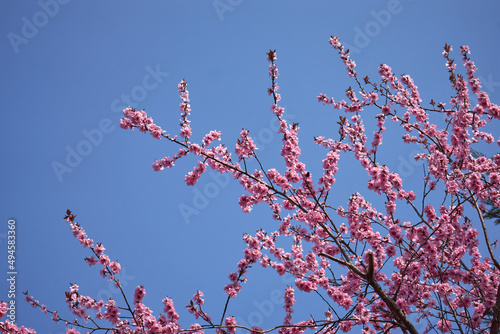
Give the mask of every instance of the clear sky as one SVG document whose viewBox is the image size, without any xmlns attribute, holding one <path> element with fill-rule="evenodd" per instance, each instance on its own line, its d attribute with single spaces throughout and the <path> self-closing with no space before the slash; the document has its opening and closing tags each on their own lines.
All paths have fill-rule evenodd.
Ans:
<svg viewBox="0 0 500 334">
<path fill-rule="evenodd" d="M 115 290 L 82 260 L 90 253 L 81 247 L 62 218 L 66 209 L 72 209 L 91 238 L 104 244 L 109 255 L 121 263 L 128 292 L 141 283 L 147 289 L 145 303 L 160 313 L 162 297 L 172 296 L 185 326 L 195 320 L 183 310 L 198 288 L 206 294 L 206 310 L 218 318 L 225 299 L 223 289 L 242 254 L 245 245 L 241 239 L 242 232 L 252 233 L 259 227 L 274 231 L 273 221 L 267 207 L 258 207 L 250 214 L 243 214 L 237 204 L 240 186 L 227 178 L 204 175 L 195 187 L 186 186 L 183 179 L 196 163 L 191 157 L 181 160 L 174 169 L 154 173 L 151 162 L 174 153 L 178 148 L 144 134 L 119 129 L 120 110 L 129 105 L 146 110 L 167 133 L 177 134 L 179 121 L 177 83 L 185 77 L 191 97 L 193 138 L 199 140 L 210 130 L 222 130 L 224 143 L 233 148 L 241 128 L 247 128 L 260 145 L 259 153 L 266 167 L 283 167 L 274 119 L 269 109 L 272 101 L 265 92 L 270 83 L 265 52 L 277 48 L 280 90 L 288 121 L 299 122 L 303 157 L 317 179 L 325 152 L 311 142 L 314 135 L 335 136 L 338 112 L 315 101 L 321 91 L 339 100 L 345 98 L 345 89 L 352 83 L 328 40 L 333 33 L 350 47 L 359 73 L 375 77 L 378 65 L 387 62 L 397 74 L 409 73 L 420 88 L 423 99 L 448 102 L 451 92 L 441 52 L 445 42 L 457 48 L 468 43 L 480 77 L 491 100 L 500 103 L 500 3 L 496 1 L 255 1 L 243 0 L 175 1 L 98 1 L 56 0 L 25 1 L 3 0 L 0 5 L 0 98 L 2 102 L 0 130 L 0 266 L 3 277 L 7 277 L 6 238 L 8 219 L 16 220 L 16 268 L 17 320 L 44 333 L 63 333 L 65 328 L 23 302 L 22 291 L 28 291 L 51 309 L 68 312 L 63 298 L 70 282 L 79 284 L 82 293 L 98 298 L 119 297 Z M 230 304 L 229 313 L 246 324 L 267 326 L 283 321 L 282 292 L 287 283 L 273 272 L 253 267 L 240 296 Z M 411 160 L 412 148 L 396 146 L 385 151 L 387 164 L 401 173 L 406 183 L 418 185 L 422 170 Z M 352 192 L 365 190 L 364 172 L 349 165 L 347 158 L 339 175 L 335 200 L 340 205 Z M 7 285 L 2 278 L 0 300 L 7 300 Z M 305 296 L 311 309 L 320 300 L 313 296 Z M 302 320 L 311 312 L 304 310 L 295 320 Z M 386 147 L 394 142 L 389 136 L 384 142 Z M 497 139 L 500 131 L 493 129 Z"/>
</svg>

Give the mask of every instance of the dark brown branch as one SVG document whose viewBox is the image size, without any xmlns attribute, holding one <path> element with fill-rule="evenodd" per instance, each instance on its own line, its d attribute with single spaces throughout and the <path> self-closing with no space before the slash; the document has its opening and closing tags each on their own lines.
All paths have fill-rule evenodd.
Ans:
<svg viewBox="0 0 500 334">
<path fill-rule="evenodd" d="M 356 267 L 351 263 L 346 262 L 329 255 L 321 252 L 317 255 L 323 256 L 340 264 L 347 266 L 350 270 L 363 279 L 369 284 L 385 303 L 397 321 L 402 325 L 402 329 L 406 329 L 409 333 L 414 334 L 418 334 L 418 332 L 407 318 L 400 308 L 399 308 L 394 300 L 387 295 L 383 289 L 374 278 L 373 271 L 374 273 L 374 260 L 373 253 L 369 253 L 369 260 L 368 271 L 366 274 L 362 272 Z"/>
<path fill-rule="evenodd" d="M 500 328 L 500 285 L 499 283 L 497 290 L 496 302 L 493 308 L 493 317 L 491 322 L 490 333 L 491 334 L 496 334 L 499 332 Z"/>
<path fill-rule="evenodd" d="M 479 218 L 481 222 L 482 228 L 484 235 L 486 243 L 487 248 L 493 262 L 496 268 L 500 270 L 500 265 L 498 262 L 495 258 L 491 245 L 483 216 L 479 207 L 476 199 L 472 193 L 471 194 L 471 198 L 474 206 L 478 214 Z"/>
</svg>

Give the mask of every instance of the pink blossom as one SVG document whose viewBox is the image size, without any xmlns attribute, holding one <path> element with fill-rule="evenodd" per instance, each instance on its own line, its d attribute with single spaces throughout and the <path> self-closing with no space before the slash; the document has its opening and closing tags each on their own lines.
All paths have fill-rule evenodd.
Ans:
<svg viewBox="0 0 500 334">
<path fill-rule="evenodd" d="M 150 131 L 153 138 L 160 139 L 163 133 L 163 130 L 158 126 L 154 124 L 152 124 L 148 126 L 148 130 Z"/>
<path fill-rule="evenodd" d="M 97 263 L 97 259 L 96 257 L 92 255 L 92 256 L 85 259 L 85 261 L 90 265 L 88 266 L 92 266 L 96 264 Z"/>
<path fill-rule="evenodd" d="M 185 181 L 187 185 L 191 186 L 195 185 L 200 177 L 206 170 L 206 163 L 204 163 L 198 162 L 198 166 L 194 168 L 194 170 L 186 175 L 185 177 Z"/>
<path fill-rule="evenodd" d="M 490 107 L 490 101 L 488 96 L 487 93 L 483 92 L 480 92 L 478 95 L 478 101 L 480 106 L 484 109 L 486 109 Z"/>
<path fill-rule="evenodd" d="M 121 271 L 121 265 L 116 261 L 112 261 L 110 264 L 110 269 L 112 272 L 112 273 L 116 275 L 117 274 Z"/>
<path fill-rule="evenodd" d="M 345 333 L 347 333 L 351 331 L 353 327 L 353 322 L 351 321 L 342 321 L 340 324 L 340 329 Z"/>
<path fill-rule="evenodd" d="M 102 264 L 104 267 L 105 265 L 105 267 L 110 265 L 110 261 L 109 256 L 104 254 L 99 257 L 98 263 Z"/>
<path fill-rule="evenodd" d="M 133 124 L 131 120 L 129 119 L 121 119 L 120 122 L 120 127 L 123 129 L 129 129 L 133 130 Z"/>
<path fill-rule="evenodd" d="M 495 104 L 491 104 L 488 109 L 488 114 L 493 117 L 497 119 L 500 119 L 500 108 L 499 106 Z"/>
<path fill-rule="evenodd" d="M 137 287 L 136 286 L 134 293 L 134 302 L 135 304 L 140 303 L 142 303 L 142 301 L 144 298 L 146 294 L 146 292 L 143 286 L 141 285 Z"/>
<path fill-rule="evenodd" d="M 275 268 L 278 274 L 282 276 L 283 275 L 286 273 L 286 270 L 284 265 L 280 263 L 275 265 Z"/>
<path fill-rule="evenodd" d="M 204 301 L 204 299 L 200 298 L 204 296 L 203 292 L 202 292 L 199 290 L 197 290 L 197 291 L 193 297 L 193 301 L 197 304 L 195 305 L 203 305 Z"/>
<path fill-rule="evenodd" d="M 443 333 L 451 332 L 451 322 L 448 320 L 439 320 L 436 325 L 437 329 L 441 331 Z"/>
<path fill-rule="evenodd" d="M 114 326 L 119 320 L 119 316 L 120 312 L 118 307 L 116 306 L 116 302 L 113 300 L 109 300 L 106 305 L 106 311 L 104 314 L 104 318 L 111 322 Z"/>
<path fill-rule="evenodd" d="M 391 111 L 391 109 L 389 105 L 386 105 L 382 106 L 382 112 L 384 115 L 388 115 Z"/>
<path fill-rule="evenodd" d="M 103 243 L 98 243 L 94 248 L 94 253 L 98 256 L 104 255 L 103 254 L 105 249 L 102 244 Z"/>
<path fill-rule="evenodd" d="M 248 134 L 249 134 L 247 130 L 242 130 L 240 134 L 240 139 L 238 139 L 235 150 L 236 155 L 237 154 L 240 161 L 244 158 L 247 158 L 254 155 L 254 151 L 256 147 L 253 141 L 249 136 Z"/>
<path fill-rule="evenodd" d="M 0 319 L 4 318 L 5 316 L 8 312 L 8 304 L 5 302 L 0 302 Z"/>
<path fill-rule="evenodd" d="M 221 136 L 221 133 L 218 131 L 210 131 L 208 134 L 207 133 L 203 139 L 203 142 L 204 146 L 208 146 L 209 145 L 215 140 L 220 140 Z"/>
<path fill-rule="evenodd" d="M 167 297 L 163 299 L 164 308 L 164 312 L 166 313 L 168 317 L 171 321 L 176 322 L 179 320 L 179 316 L 175 310 L 174 304 L 172 299 Z"/>
<path fill-rule="evenodd" d="M 187 124 L 182 125 L 180 135 L 183 138 L 189 138 L 192 134 L 191 128 L 190 128 L 189 124 L 185 123 Z"/>
<path fill-rule="evenodd" d="M 275 104 L 272 104 L 271 107 L 271 111 L 277 116 L 281 118 L 283 116 L 284 108 L 279 106 Z"/>
<path fill-rule="evenodd" d="M 340 306 L 344 307 L 347 310 L 352 304 L 352 300 L 348 294 L 344 292 L 341 291 L 338 287 L 330 286 L 327 291 L 328 295 Z"/>
<path fill-rule="evenodd" d="M 234 317 L 227 317 L 225 320 L 225 324 L 227 332 L 230 333 L 235 333 L 236 331 L 236 327 L 237 323 Z"/>
</svg>

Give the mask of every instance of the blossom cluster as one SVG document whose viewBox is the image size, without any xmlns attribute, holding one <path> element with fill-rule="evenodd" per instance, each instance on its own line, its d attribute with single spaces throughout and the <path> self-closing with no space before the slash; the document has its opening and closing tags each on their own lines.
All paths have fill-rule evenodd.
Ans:
<svg viewBox="0 0 500 334">
<path fill-rule="evenodd" d="M 190 123 L 191 108 L 187 83 L 183 79 L 178 86 L 181 102 L 180 138 L 166 134 L 145 112 L 127 108 L 121 123 L 122 128 L 150 132 L 154 138 L 164 137 L 181 148 L 171 157 L 165 157 L 152 163 L 155 171 L 174 166 L 176 160 L 189 154 L 198 157 L 197 165 L 185 177 L 186 185 L 194 185 L 208 168 L 232 175 L 244 189 L 237 203 L 244 212 L 250 212 L 255 204 L 268 205 L 275 223 L 275 231 L 257 230 L 254 235 L 244 234 L 245 249 L 236 271 L 229 273 L 229 283 L 224 286 L 227 300 L 218 324 L 204 309 L 203 292 L 197 290 L 186 309 L 203 324 L 194 323 L 182 331 L 200 333 L 207 329 L 215 329 L 217 333 L 234 333 L 239 326 L 254 334 L 264 332 L 260 327 L 246 328 L 237 324 L 236 318 L 226 315 L 228 303 L 238 295 L 247 279 L 248 270 L 256 263 L 293 278 L 293 285 L 284 289 L 284 319 L 278 327 L 280 333 L 298 334 L 310 329 L 320 333 L 350 332 L 358 328 L 363 333 L 390 333 L 397 329 L 414 334 L 420 333 L 410 319 L 426 324 L 423 333 L 472 332 L 497 332 L 500 325 L 500 266 L 492 249 L 485 221 L 487 209 L 483 202 L 488 201 L 493 208 L 500 209 L 500 153 L 492 157 L 476 156 L 471 144 L 500 145 L 500 140 L 486 130 L 488 125 L 500 119 L 500 110 L 482 89 L 467 45 L 460 48 L 466 75 L 459 75 L 455 61 L 450 58 L 451 46 L 446 45 L 443 52 L 453 94 L 449 102 L 423 104 L 418 87 L 409 75 L 396 76 L 387 64 L 378 67 L 379 83 L 367 77 L 359 80 L 356 65 L 338 38 L 331 36 L 330 41 L 359 91 L 349 87 L 345 92 L 346 99 L 338 101 L 321 92 L 317 97 L 319 102 L 345 112 L 338 120 L 338 140 L 317 136 L 313 142 L 326 150 L 317 179 L 303 161 L 299 140 L 299 124 L 286 122 L 277 83 L 278 73 L 276 50 L 267 52 L 271 87 L 266 90 L 273 100 L 270 109 L 277 118 L 282 144 L 280 154 L 284 161 L 284 171 L 274 168 L 264 169 L 257 157 L 257 147 L 244 128 L 233 150 L 239 161 L 233 161 L 231 152 L 223 145 L 213 146 L 213 141 L 222 139 L 220 132 L 211 131 L 198 143 L 193 141 Z M 146 292 L 143 286 L 135 288 L 132 307 L 123 292 L 125 307 L 115 300 L 97 301 L 80 294 L 78 285 L 72 284 L 66 296 L 70 310 L 82 321 L 107 320 L 112 327 L 93 327 L 115 333 L 180 333 L 179 317 L 171 298 L 163 299 L 164 313 L 157 317 L 143 303 Z M 412 191 L 391 167 L 380 162 L 378 152 L 384 149 L 384 136 L 389 123 L 402 129 L 401 141 L 405 144 L 419 147 L 421 152 L 414 157 L 424 163 L 423 191 Z M 344 206 L 334 206 L 328 202 L 335 187 L 341 156 L 351 155 L 364 172 L 368 193 L 353 192 Z M 124 292 L 115 276 L 121 269 L 118 263 L 109 259 L 102 244 L 93 244 L 69 210 L 66 216 L 75 237 L 94 254 L 85 260 L 89 265 L 102 264 L 101 275 L 115 282 L 116 288 Z M 318 293 L 325 303 L 324 319 L 311 315 L 300 321 L 294 309 L 296 293 Z M 256 159 L 261 169 L 247 170 L 247 162 Z M 28 296 L 28 302 L 44 310 L 48 309 Z M 365 122 L 371 121 L 375 130 L 369 135 Z M 76 320 L 67 324 L 87 328 Z M 62 320 L 56 312 L 51 312 L 57 322 Z"/>
</svg>

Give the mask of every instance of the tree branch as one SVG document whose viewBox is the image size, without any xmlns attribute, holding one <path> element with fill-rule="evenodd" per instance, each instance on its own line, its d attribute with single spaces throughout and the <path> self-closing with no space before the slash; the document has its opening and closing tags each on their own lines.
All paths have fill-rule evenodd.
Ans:
<svg viewBox="0 0 500 334">
<path fill-rule="evenodd" d="M 346 266 L 357 275 L 366 281 L 382 299 L 398 322 L 411 334 L 419 334 L 418 332 L 411 323 L 393 299 L 388 296 L 383 289 L 374 278 L 374 256 L 372 252 L 368 254 L 369 259 L 368 270 L 366 274 L 362 272 L 352 264 L 336 258 L 325 253 L 320 252 L 318 255 L 323 256 L 338 263 Z"/>
</svg>

